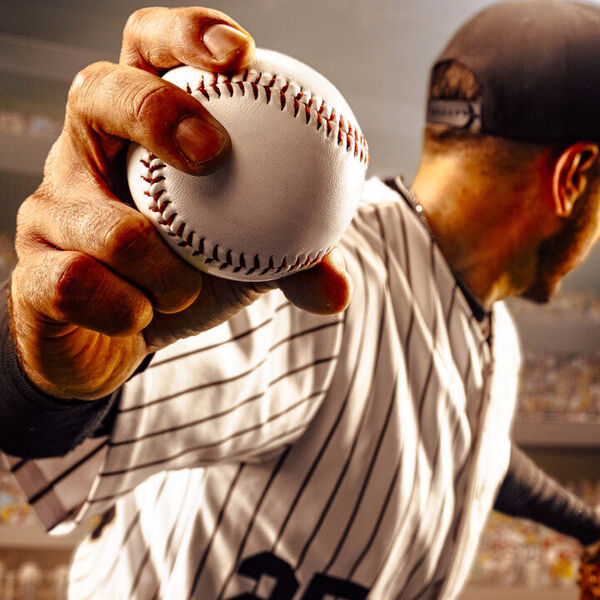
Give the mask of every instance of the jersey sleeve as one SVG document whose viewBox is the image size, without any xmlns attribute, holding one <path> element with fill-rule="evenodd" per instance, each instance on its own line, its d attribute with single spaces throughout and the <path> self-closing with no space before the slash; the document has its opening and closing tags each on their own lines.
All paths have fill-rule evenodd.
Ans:
<svg viewBox="0 0 600 600">
<path fill-rule="evenodd" d="M 259 461 L 275 455 L 297 440 L 316 416 L 333 376 L 342 337 L 343 315 L 327 316 L 312 315 L 296 308 L 277 290 L 267 294 L 224 324 L 201 334 L 178 342 L 156 354 L 146 369 L 124 385 L 112 414 L 108 435 L 88 439 L 62 457 L 28 460 L 4 457 L 45 528 L 60 533 L 70 531 L 74 525 L 111 507 L 117 498 L 131 491 L 151 476 L 161 471 L 209 466 L 225 462 Z"/>
<path fill-rule="evenodd" d="M 309 314 L 296 308 L 276 290 L 268 294 L 226 323 L 203 334 L 177 343 L 156 355 L 146 371 L 125 386 L 103 463 L 96 479 L 89 503 L 102 511 L 119 496 L 132 490 L 151 475 L 164 470 L 211 466 L 218 463 L 257 461 L 272 457 L 301 436 L 316 414 L 330 384 L 341 342 L 343 315 L 327 317 Z"/>
<path fill-rule="evenodd" d="M 45 527 L 51 529 L 65 519 L 65 515 L 75 515 L 82 503 L 82 498 L 90 487 L 106 447 L 107 438 L 92 439 L 118 399 L 117 393 L 96 402 L 65 402 L 44 394 L 30 382 L 20 367 L 14 342 L 10 333 L 7 300 L 9 283 L 5 282 L 0 291 L 0 351 L 2 358 L 0 364 L 0 467 L 11 472 L 31 505 Z"/>
<path fill-rule="evenodd" d="M 511 433 L 518 395 L 519 379 L 522 361 L 520 341 L 515 323 L 504 302 L 495 302 L 493 313 L 493 327 L 492 340 L 494 363 L 492 371 L 489 408 L 485 420 L 483 433 L 484 441 L 488 448 L 485 469 L 488 473 L 486 494 L 493 503 L 498 487 L 505 477 L 509 464 L 512 445 Z"/>
<path fill-rule="evenodd" d="M 41 458 L 64 455 L 83 441 L 95 433 L 117 399 L 116 393 L 94 402 L 60 400 L 43 393 L 34 386 L 25 375 L 20 366 L 14 341 L 10 332 L 7 299 L 9 284 L 7 280 L 0 289 L 0 352 L 1 356 L 0 369 L 0 451 L 10 455 L 22 458 Z"/>
<path fill-rule="evenodd" d="M 119 399 L 120 391 L 93 402 L 60 400 L 41 392 L 27 377 L 20 366 L 14 341 L 10 332 L 7 300 L 9 285 L 7 280 L 0 289 L 0 438 L 0 468 L 10 471 L 36 514 L 46 529 L 53 529 L 68 517 L 77 514 L 94 480 L 105 453 L 108 439 L 102 431 Z"/>
</svg>

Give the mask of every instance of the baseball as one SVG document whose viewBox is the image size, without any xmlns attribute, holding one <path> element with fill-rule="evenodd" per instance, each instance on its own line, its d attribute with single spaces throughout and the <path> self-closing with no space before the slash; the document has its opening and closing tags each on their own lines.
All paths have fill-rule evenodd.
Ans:
<svg viewBox="0 0 600 600">
<path fill-rule="evenodd" d="M 245 281 L 272 280 L 315 265 L 337 243 L 353 217 L 361 192 L 369 159 L 367 143 L 348 104 L 333 84 L 315 70 L 296 60 L 277 52 L 259 49 L 250 67 L 237 73 L 218 74 L 187 66 L 175 68 L 163 77 L 189 92 L 225 126 L 232 140 L 231 158 L 223 168 L 208 176 L 191 176 L 169 166 L 141 146 L 131 144 L 127 164 L 128 183 L 136 206 L 155 226 L 170 247 L 194 267 L 221 277 Z"/>
</svg>

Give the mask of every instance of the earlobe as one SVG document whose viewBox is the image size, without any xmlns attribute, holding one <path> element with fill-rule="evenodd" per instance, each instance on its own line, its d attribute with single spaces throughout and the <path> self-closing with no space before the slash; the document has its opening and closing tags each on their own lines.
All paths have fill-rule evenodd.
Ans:
<svg viewBox="0 0 600 600">
<path fill-rule="evenodd" d="M 555 214 L 560 217 L 569 217 L 578 198 L 584 193 L 587 183 L 585 173 L 598 157 L 599 151 L 598 145 L 592 142 L 577 142 L 566 149 L 557 160 L 554 168 L 552 186 Z"/>
</svg>

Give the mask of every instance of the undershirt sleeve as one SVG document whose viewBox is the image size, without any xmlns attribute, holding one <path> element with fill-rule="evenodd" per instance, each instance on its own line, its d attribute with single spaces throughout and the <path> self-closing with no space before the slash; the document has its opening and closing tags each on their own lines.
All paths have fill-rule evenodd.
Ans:
<svg viewBox="0 0 600 600">
<path fill-rule="evenodd" d="M 105 421 L 111 409 L 118 401 L 119 391 L 96 401 L 66 400 L 57 399 L 40 391 L 27 377 L 20 366 L 14 341 L 10 332 L 7 302 L 9 281 L 5 281 L 0 289 L 0 450 L 10 455 L 22 458 L 44 458 L 64 455 L 75 447 L 85 439 L 94 435 L 101 428 L 106 428 Z"/>
<path fill-rule="evenodd" d="M 510 516 L 530 519 L 561 533 L 579 540 L 584 546 L 600 540 L 600 517 L 590 505 L 564 488 L 541 469 L 519 449 L 513 444 L 511 448 L 510 466 L 496 498 L 494 509 Z"/>
</svg>

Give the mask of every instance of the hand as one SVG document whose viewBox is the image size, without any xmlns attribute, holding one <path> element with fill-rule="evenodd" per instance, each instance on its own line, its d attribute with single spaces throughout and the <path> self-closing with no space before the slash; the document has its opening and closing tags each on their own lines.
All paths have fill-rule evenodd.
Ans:
<svg viewBox="0 0 600 600">
<path fill-rule="evenodd" d="M 216 278 L 196 271 L 170 250 L 151 224 L 131 206 L 126 182 L 124 157 L 128 139 L 136 141 L 176 168 L 198 176 L 213 171 L 226 161 L 231 143 L 225 129 L 188 93 L 160 79 L 161 72 L 183 63 L 218 71 L 239 70 L 251 60 L 255 45 L 250 35 L 224 13 L 202 8 L 148 8 L 132 14 L 124 30 L 120 64 L 95 63 L 77 75 L 70 90 L 63 131 L 48 155 L 42 185 L 20 208 L 17 223 L 16 249 L 19 260 L 12 277 L 10 294 L 11 324 L 21 364 L 26 374 L 42 391 L 59 398 L 97 399 L 112 392 L 125 382 L 146 355 L 180 338 L 218 325 L 271 288 L 279 286 L 290 300 L 303 309 L 331 314 L 344 309 L 350 299 L 350 281 L 335 251 L 314 268 L 274 283 L 252 285 Z"/>
</svg>

